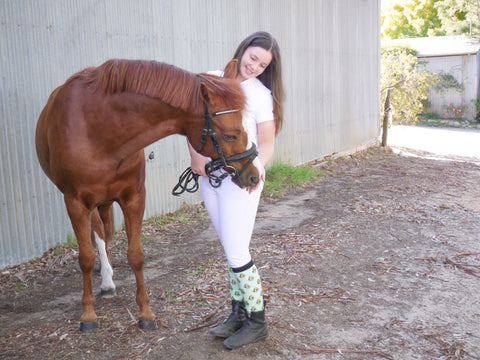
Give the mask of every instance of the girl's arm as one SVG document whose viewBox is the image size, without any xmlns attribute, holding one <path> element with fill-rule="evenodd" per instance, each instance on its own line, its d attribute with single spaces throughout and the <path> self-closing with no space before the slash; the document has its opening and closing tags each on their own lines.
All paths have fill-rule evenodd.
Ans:
<svg viewBox="0 0 480 360">
<path fill-rule="evenodd" d="M 195 150 L 189 142 L 187 139 L 188 148 L 190 153 L 191 159 L 191 166 L 193 173 L 197 174 L 201 176 L 206 177 L 207 175 L 205 171 L 205 166 L 208 162 L 208 160 L 202 155 L 195 151 Z"/>
<path fill-rule="evenodd" d="M 274 150 L 275 132 L 275 123 L 272 119 L 272 121 L 267 121 L 257 124 L 258 140 L 258 150 L 259 154 L 258 157 L 261 163 L 262 167 L 262 172 L 260 175 L 261 181 L 265 182 L 265 167 L 271 159 L 273 155 Z M 256 186 L 248 188 L 249 194 L 256 190 L 260 185 L 260 181 Z"/>
</svg>

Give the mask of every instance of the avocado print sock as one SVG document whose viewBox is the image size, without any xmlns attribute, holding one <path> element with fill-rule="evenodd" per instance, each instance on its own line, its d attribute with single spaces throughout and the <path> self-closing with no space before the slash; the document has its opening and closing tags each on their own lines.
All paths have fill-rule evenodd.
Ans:
<svg viewBox="0 0 480 360">
<path fill-rule="evenodd" d="M 240 268 L 232 269 L 235 276 L 241 292 L 243 296 L 243 300 L 248 314 L 249 316 L 252 312 L 256 312 L 264 310 L 264 305 L 262 287 L 260 277 L 257 269 L 252 260 L 248 264 Z"/>
<path fill-rule="evenodd" d="M 230 285 L 231 299 L 237 301 L 243 301 L 243 293 L 241 292 L 239 283 L 235 275 L 235 274 L 230 266 L 228 266 L 230 282 Z"/>
</svg>

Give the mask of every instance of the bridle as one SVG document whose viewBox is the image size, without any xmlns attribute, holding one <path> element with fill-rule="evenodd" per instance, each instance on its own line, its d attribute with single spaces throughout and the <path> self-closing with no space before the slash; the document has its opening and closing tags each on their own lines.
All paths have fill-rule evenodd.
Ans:
<svg viewBox="0 0 480 360">
<path fill-rule="evenodd" d="M 258 153 L 255 143 L 246 151 L 226 158 L 221 149 L 217 134 L 213 126 L 213 122 L 212 118 L 218 116 L 237 112 L 241 110 L 226 110 L 210 113 L 207 104 L 205 103 L 204 117 L 205 123 L 200 144 L 196 152 L 203 150 L 208 134 L 212 142 L 214 148 L 214 152 L 219 154 L 219 158 L 211 161 L 205 165 L 205 170 L 212 187 L 217 188 L 221 185 L 222 181 L 228 176 L 232 176 L 233 181 L 237 181 L 246 169 L 251 165 Z M 192 193 L 198 190 L 198 174 L 194 174 L 190 166 L 181 175 L 178 183 L 172 191 L 172 194 L 177 196 L 185 191 Z M 238 171 L 228 163 L 246 160 L 250 160 Z M 213 173 L 218 170 L 226 170 L 219 175 Z M 189 188 L 188 184 L 193 181 L 194 183 Z"/>
</svg>

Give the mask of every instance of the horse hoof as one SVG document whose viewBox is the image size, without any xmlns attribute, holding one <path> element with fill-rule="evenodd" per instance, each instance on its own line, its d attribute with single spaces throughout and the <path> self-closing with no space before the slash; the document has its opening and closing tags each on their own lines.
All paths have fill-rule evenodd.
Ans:
<svg viewBox="0 0 480 360">
<path fill-rule="evenodd" d="M 80 325 L 80 332 L 88 333 L 95 332 L 98 330 L 99 326 L 98 322 L 96 321 L 94 322 L 81 322 Z"/>
<path fill-rule="evenodd" d="M 138 323 L 138 325 L 140 329 L 149 330 L 156 330 L 158 329 L 157 325 L 156 320 L 152 320 L 148 321 L 144 320 L 139 320 Z"/>
<path fill-rule="evenodd" d="M 107 289 L 101 289 L 101 293 L 100 294 L 102 298 L 107 299 L 115 297 L 116 293 L 116 289 L 114 288 L 111 288 Z"/>
</svg>

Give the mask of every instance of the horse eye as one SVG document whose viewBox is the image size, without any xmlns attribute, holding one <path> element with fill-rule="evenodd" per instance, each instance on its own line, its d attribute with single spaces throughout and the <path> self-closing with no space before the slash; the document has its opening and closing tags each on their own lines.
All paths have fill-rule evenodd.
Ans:
<svg viewBox="0 0 480 360">
<path fill-rule="evenodd" d="M 237 136 L 233 135 L 231 135 L 223 134 L 223 136 L 224 140 L 229 141 L 233 141 L 237 139 Z"/>
</svg>

